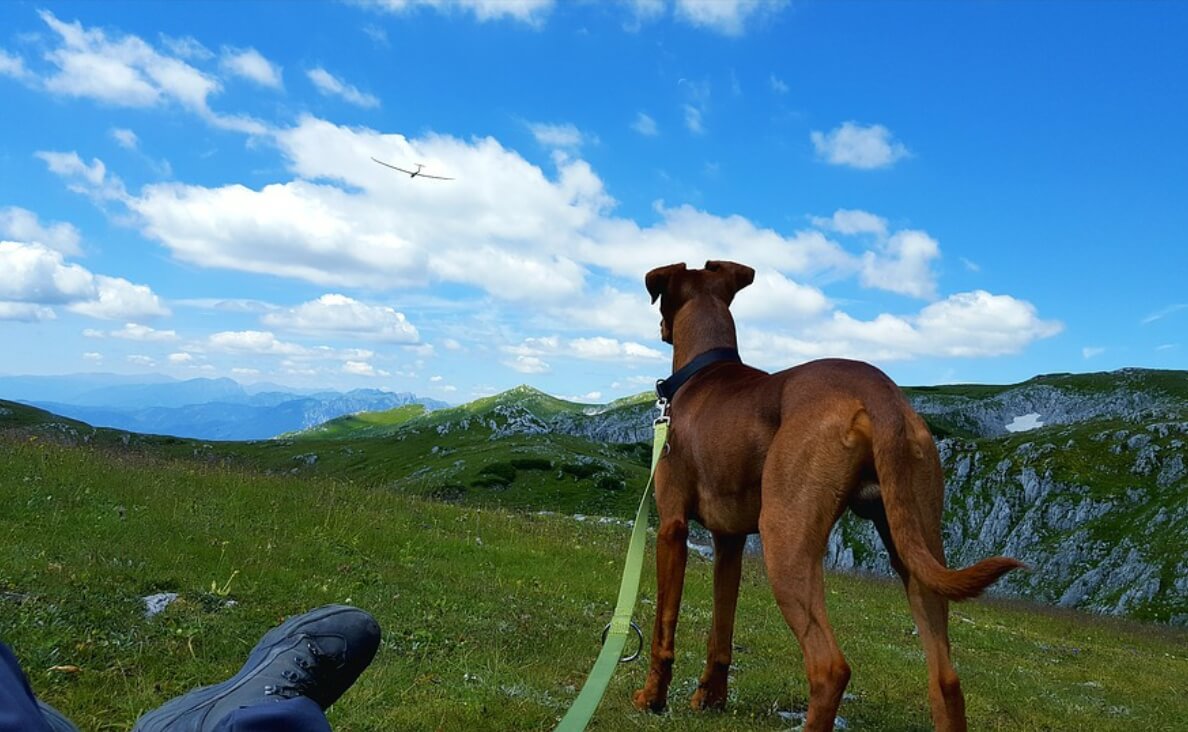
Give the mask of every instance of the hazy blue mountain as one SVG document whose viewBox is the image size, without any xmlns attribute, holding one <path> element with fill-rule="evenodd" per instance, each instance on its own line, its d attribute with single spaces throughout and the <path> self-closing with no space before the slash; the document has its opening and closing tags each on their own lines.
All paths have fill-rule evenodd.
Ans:
<svg viewBox="0 0 1188 732">
<path fill-rule="evenodd" d="M 448 406 L 444 402 L 420 398 L 410 393 L 395 393 L 372 389 L 359 389 L 348 392 L 295 390 L 276 384 L 259 384 L 249 389 L 228 378 L 196 378 L 182 381 L 153 376 L 120 376 L 107 373 L 46 377 L 28 376 L 0 377 L 0 398 L 24 402 L 97 426 L 145 433 L 213 440 L 241 440 L 264 439 L 283 433 L 305 429 L 340 416 L 362 411 L 380 411 L 420 402 L 429 410 Z"/>
<path fill-rule="evenodd" d="M 0 376 L 0 397 L 21 401 L 42 400 L 68 403 L 73 402 L 81 395 L 101 389 L 115 386 L 177 383 L 175 378 L 159 375 L 126 375 L 103 373 L 89 373 L 51 376 L 34 376 L 26 375 Z"/>
</svg>

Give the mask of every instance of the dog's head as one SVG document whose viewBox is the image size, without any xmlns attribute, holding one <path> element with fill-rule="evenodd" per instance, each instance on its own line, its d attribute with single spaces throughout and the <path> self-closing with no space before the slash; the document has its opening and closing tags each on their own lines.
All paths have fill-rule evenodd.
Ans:
<svg viewBox="0 0 1188 732">
<path fill-rule="evenodd" d="M 748 266 L 728 261 L 706 261 L 704 270 L 689 270 L 683 262 L 652 269 L 645 277 L 645 283 L 653 304 L 660 299 L 661 323 L 661 339 L 670 345 L 673 341 L 673 325 L 676 314 L 684 305 L 702 295 L 713 296 L 729 306 L 737 292 L 753 282 L 755 271 Z"/>
</svg>

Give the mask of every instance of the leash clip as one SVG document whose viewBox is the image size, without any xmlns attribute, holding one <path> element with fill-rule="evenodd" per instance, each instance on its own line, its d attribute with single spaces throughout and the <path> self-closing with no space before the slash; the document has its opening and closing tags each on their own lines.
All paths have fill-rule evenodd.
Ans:
<svg viewBox="0 0 1188 732">
<path fill-rule="evenodd" d="M 654 422 L 654 425 L 671 422 L 668 414 L 669 404 L 669 400 L 663 396 L 659 396 L 655 405 L 659 413 L 659 415 Z"/>
<path fill-rule="evenodd" d="M 636 634 L 638 641 L 637 649 L 632 654 L 620 658 L 618 663 L 629 663 L 637 659 L 641 655 L 644 641 L 641 628 L 632 620 L 630 623 L 630 627 Z M 601 642 L 604 646 L 608 634 L 613 623 L 607 623 L 602 633 Z"/>
</svg>

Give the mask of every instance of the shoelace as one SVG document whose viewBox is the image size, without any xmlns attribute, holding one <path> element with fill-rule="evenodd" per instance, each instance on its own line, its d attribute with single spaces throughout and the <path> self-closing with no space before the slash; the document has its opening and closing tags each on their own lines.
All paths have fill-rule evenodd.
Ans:
<svg viewBox="0 0 1188 732">
<path fill-rule="evenodd" d="M 289 684 L 266 685 L 263 692 L 267 696 L 279 696 L 286 699 L 298 696 L 309 696 L 309 692 L 321 685 L 328 672 L 333 672 L 343 664 L 324 652 L 312 639 L 305 637 L 306 650 L 312 658 L 312 662 L 305 656 L 299 653 L 293 656 L 292 661 L 295 668 L 287 668 L 281 671 L 281 675 Z"/>
</svg>

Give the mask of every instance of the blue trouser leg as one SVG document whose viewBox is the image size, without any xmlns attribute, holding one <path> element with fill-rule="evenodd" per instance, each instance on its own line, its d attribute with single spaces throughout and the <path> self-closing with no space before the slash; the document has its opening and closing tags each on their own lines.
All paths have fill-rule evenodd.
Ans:
<svg viewBox="0 0 1188 732">
<path fill-rule="evenodd" d="M 0 732 L 50 732 L 50 728 L 38 707 L 37 702 L 26 677 L 20 668 L 15 656 L 5 644 L 0 643 Z"/>
<path fill-rule="evenodd" d="M 234 710 L 220 721 L 213 732 L 331 732 L 331 728 L 322 710 L 317 703 L 306 697 L 298 697 L 282 701 L 261 703 Z"/>
</svg>

